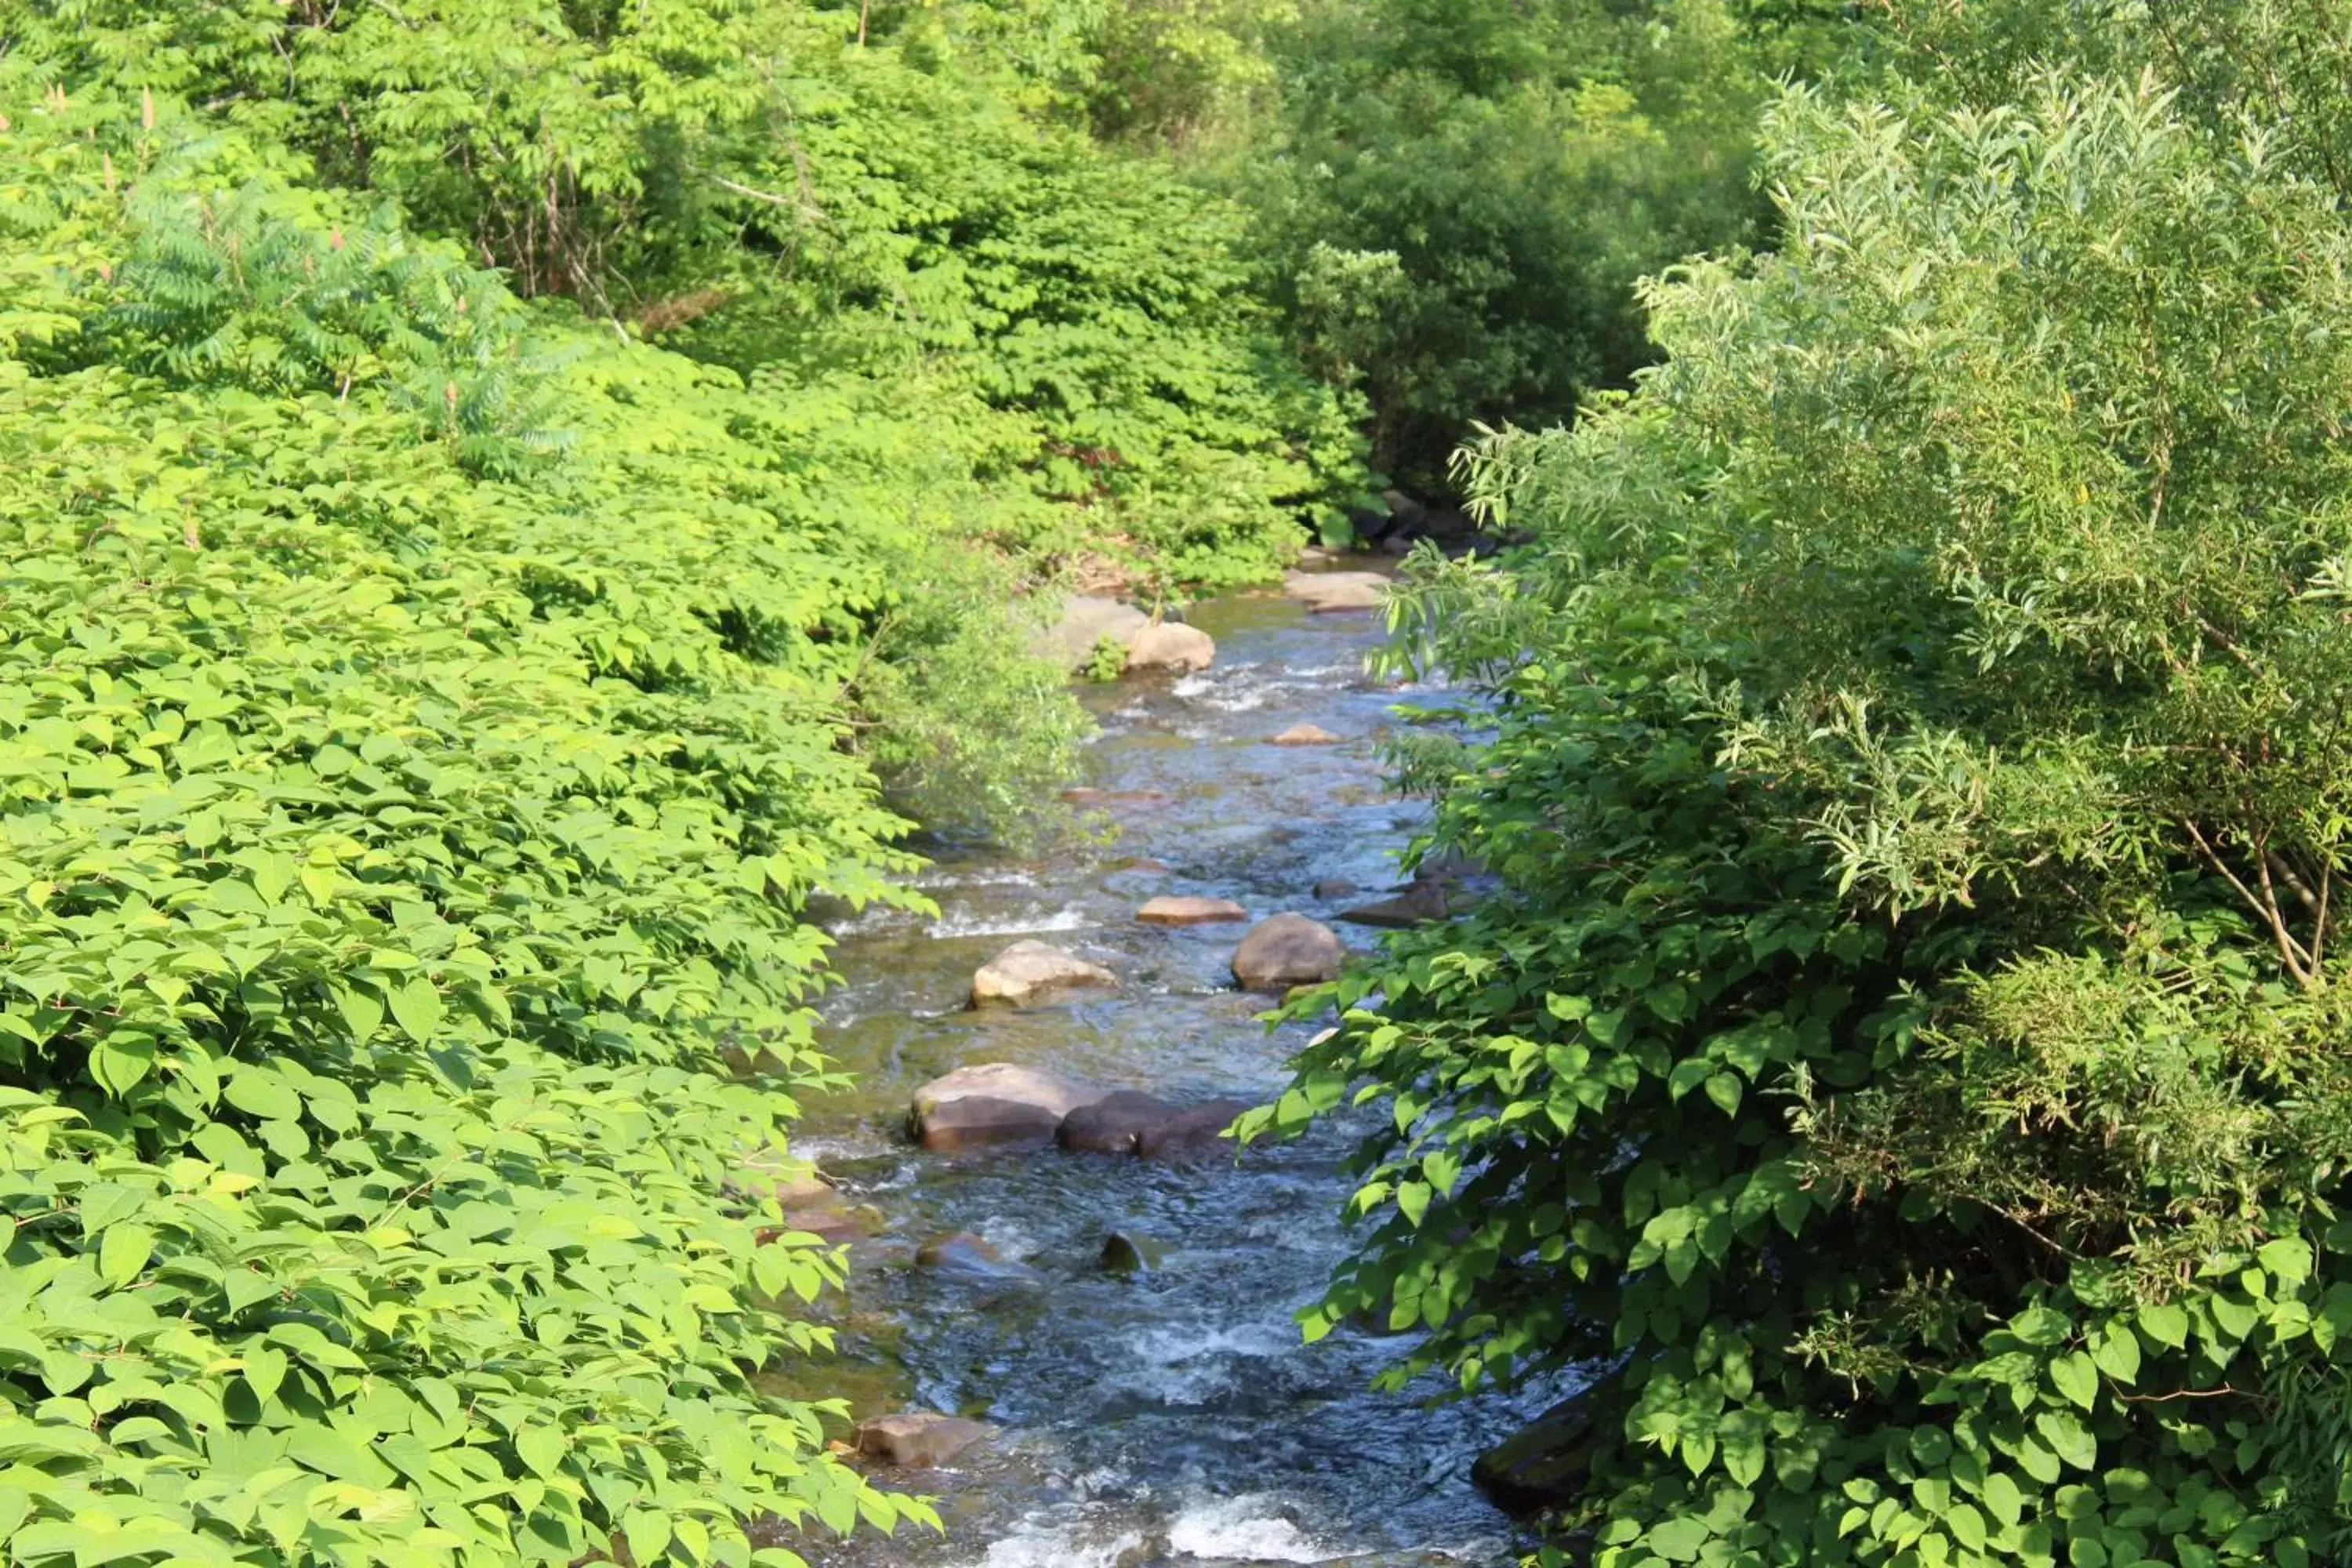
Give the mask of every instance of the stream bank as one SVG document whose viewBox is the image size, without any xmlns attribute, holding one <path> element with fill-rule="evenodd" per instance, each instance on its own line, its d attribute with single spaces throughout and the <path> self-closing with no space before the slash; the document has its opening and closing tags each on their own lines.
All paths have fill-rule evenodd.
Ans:
<svg viewBox="0 0 2352 1568">
<path fill-rule="evenodd" d="M 824 1003 L 824 1045 L 857 1079 L 854 1091 L 810 1102 L 795 1145 L 870 1215 L 871 1235 L 856 1239 L 838 1359 L 808 1370 L 811 1388 L 849 1394 L 859 1416 L 925 1409 L 987 1421 L 999 1436 L 937 1470 L 887 1473 L 889 1482 L 940 1498 L 949 1534 L 826 1542 L 811 1558 L 822 1568 L 1263 1568 L 1275 1564 L 1466 1565 L 1513 1562 L 1511 1525 L 1469 1483 L 1475 1455 L 1547 1402 L 1542 1391 L 1424 1407 L 1368 1388 L 1399 1342 L 1346 1329 L 1307 1347 L 1293 1320 L 1343 1254 L 1345 1125 L 1325 1126 L 1297 1145 L 1185 1163 L 1023 1146 L 939 1156 L 906 1141 L 905 1109 L 919 1086 L 961 1066 L 1003 1061 L 1184 1104 L 1269 1096 L 1312 1025 L 1268 1032 L 1227 968 L 1245 924 L 1147 925 L 1136 911 L 1155 896 L 1232 900 L 1255 919 L 1293 910 L 1328 921 L 1397 882 L 1396 856 L 1426 813 L 1387 791 L 1374 749 L 1397 704 L 1442 696 L 1375 685 L 1363 672 L 1379 629 L 1369 615 L 1311 615 L 1301 603 L 1265 595 L 1202 604 L 1189 618 L 1219 647 L 1210 669 L 1086 689 L 1100 727 L 1087 783 L 1119 829 L 1108 840 L 1026 862 L 982 853 L 942 859 L 924 878 L 936 918 L 876 911 L 838 927 L 840 985 Z M 1040 938 L 1113 971 L 1118 984 L 1035 1007 L 970 1009 L 973 972 L 1021 938 Z M 920 1249 L 961 1232 L 981 1239 L 1005 1265 L 974 1264 L 964 1243 L 919 1264 Z M 1333 744 L 1273 745 L 1297 725 L 1327 731 Z M 1376 931 L 1339 924 L 1351 948 L 1370 947 Z"/>
</svg>

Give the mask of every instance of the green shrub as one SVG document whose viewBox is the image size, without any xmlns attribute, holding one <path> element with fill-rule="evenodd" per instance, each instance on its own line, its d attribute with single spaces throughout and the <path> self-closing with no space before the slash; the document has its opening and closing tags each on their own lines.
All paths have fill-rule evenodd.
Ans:
<svg viewBox="0 0 2352 1568">
<path fill-rule="evenodd" d="M 866 633 L 924 590 L 900 574 L 927 525 L 841 535 L 804 503 L 807 479 L 745 432 L 795 415 L 725 372 L 525 312 L 493 276 L 266 174 L 266 158 L 163 100 L 0 92 L 0 268 L 26 281 L 0 326 L 0 1549 L 11 1563 L 571 1562 L 625 1543 L 636 1562 L 751 1562 L 754 1520 L 842 1529 L 929 1514 L 874 1489 L 824 1450 L 825 1406 L 764 1397 L 749 1377 L 769 1357 L 821 1352 L 827 1332 L 782 1310 L 840 1279 L 834 1254 L 795 1235 L 751 1174 L 783 1162 L 794 1094 L 826 1079 L 806 1009 L 825 941 L 798 912 L 813 890 L 868 900 L 910 866 L 856 737 L 873 712 L 917 713 L 962 694 L 917 691 L 856 707 L 858 668 L 899 657 Z"/>
<path fill-rule="evenodd" d="M 1307 1324 L 1317 1334 L 1360 1314 L 1425 1330 L 1396 1375 L 1441 1367 L 1466 1385 L 1581 1363 L 1602 1434 L 1573 1523 L 1602 1568 L 1661 1563 L 2283 1565 L 2342 1561 L 2348 1511 L 2343 1410 L 2352 1315 L 2341 894 L 2352 808 L 2343 578 L 2352 542 L 2341 420 L 2352 252 L 2336 187 L 2252 94 L 2225 111 L 2186 104 L 2135 68 L 2042 67 L 2011 106 L 1959 108 L 1895 82 L 1893 107 L 1790 95 L 1768 121 L 1785 250 L 1685 268 L 1649 292 L 1664 363 L 1573 431 L 1498 436 L 1465 457 L 1465 482 L 1504 524 L 1536 535 L 1510 569 L 1428 566 L 1398 623 L 1436 661 L 1485 679 L 1496 735 L 1448 765 L 1436 844 L 1484 858 L 1507 889 L 1468 919 L 1405 938 L 1337 993 L 1345 1017 L 1258 1129 L 1294 1127 L 1355 1094 L 1391 1114 L 1360 1152 L 1362 1247 Z"/>
</svg>

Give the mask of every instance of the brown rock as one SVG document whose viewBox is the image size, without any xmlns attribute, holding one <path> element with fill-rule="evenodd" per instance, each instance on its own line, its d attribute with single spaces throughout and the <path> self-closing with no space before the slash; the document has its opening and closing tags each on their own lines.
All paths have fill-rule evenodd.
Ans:
<svg viewBox="0 0 2352 1568">
<path fill-rule="evenodd" d="M 1013 943 L 975 973 L 971 990 L 973 1006 L 998 1002 L 1019 1005 L 1075 987 L 1116 985 L 1118 978 L 1110 971 L 1043 942 L 1028 940 Z"/>
<path fill-rule="evenodd" d="M 1244 939 L 1232 962 L 1233 973 L 1245 990 L 1276 991 L 1335 978 L 1344 962 L 1345 949 L 1329 927 L 1297 913 L 1282 913 L 1260 922 Z"/>
<path fill-rule="evenodd" d="M 1064 803 L 1079 806 L 1153 806 L 1169 803 L 1173 797 L 1165 792 L 1150 790 L 1108 791 L 1097 788 L 1082 786 L 1063 790 L 1058 796 Z"/>
<path fill-rule="evenodd" d="M 1187 896 L 1162 896 L 1150 899 L 1136 914 L 1140 922 L 1167 926 L 1184 926 L 1247 920 L 1247 911 L 1240 905 L 1229 900 Z"/>
<path fill-rule="evenodd" d="M 1287 596 L 1305 602 L 1311 612 L 1318 614 L 1380 608 L 1385 602 L 1391 581 L 1381 574 L 1370 572 L 1290 572 L 1285 576 L 1284 592 Z"/>
<path fill-rule="evenodd" d="M 935 1468 L 951 1462 L 958 1455 L 992 1435 L 993 1429 L 982 1423 L 926 1411 L 882 1416 L 861 1424 L 856 1430 L 858 1453 L 901 1468 Z"/>
<path fill-rule="evenodd" d="M 1281 746 L 1311 746 L 1335 744 L 1342 738 L 1320 727 L 1308 723 L 1299 723 L 1292 726 L 1271 737 L 1270 743 Z"/>
<path fill-rule="evenodd" d="M 1414 883 L 1394 897 L 1344 911 L 1338 918 L 1353 923 L 1395 929 L 1402 929 L 1444 918 L 1448 911 L 1447 885 L 1437 881 Z"/>
<path fill-rule="evenodd" d="M 916 1254 L 917 1266 L 985 1285 L 1041 1285 L 1044 1277 L 1024 1264 L 1004 1258 L 992 1245 L 971 1232 L 959 1232 L 927 1242 Z"/>
<path fill-rule="evenodd" d="M 1215 643 L 1207 634 L 1193 626 L 1173 622 L 1163 622 L 1147 626 L 1136 634 L 1128 646 L 1127 669 L 1164 669 L 1187 672 L 1208 668 L 1215 657 Z"/>
<path fill-rule="evenodd" d="M 1247 1100 L 1221 1100 L 1191 1108 L 1138 1134 L 1135 1146 L 1137 1154 L 1143 1159 L 1171 1159 L 1234 1152 L 1239 1146 L 1221 1137 L 1224 1130 L 1251 1107 Z"/>
<path fill-rule="evenodd" d="M 961 1068 L 924 1086 L 915 1096 L 910 1119 L 915 1135 L 926 1149 L 944 1152 L 1005 1142 L 1049 1141 L 1070 1110 L 1102 1099 L 1101 1093 L 1048 1073 L 999 1062 Z"/>
<path fill-rule="evenodd" d="M 1580 1394 L 1559 1403 L 1478 1458 L 1472 1469 L 1473 1481 L 1502 1509 L 1515 1514 L 1528 1514 L 1571 1503 L 1583 1489 L 1601 1436 L 1591 1394 Z"/>
<path fill-rule="evenodd" d="M 1150 623 L 1145 612 L 1106 596 L 1079 594 L 1066 600 L 1060 619 L 1052 627 L 1041 629 L 1031 640 L 1031 650 L 1040 657 L 1053 659 L 1064 669 L 1075 671 L 1087 669 L 1097 647 L 1106 641 L 1123 649 Z"/>
<path fill-rule="evenodd" d="M 1345 879 L 1325 879 L 1315 883 L 1311 890 L 1313 897 L 1319 900 L 1331 901 L 1354 897 L 1360 890 L 1357 884 Z"/>
<path fill-rule="evenodd" d="M 1129 1153 L 1136 1152 L 1140 1136 L 1181 1115 L 1179 1108 L 1148 1094 L 1130 1090 L 1117 1090 L 1091 1105 L 1076 1108 L 1062 1121 L 1055 1135 L 1056 1143 L 1066 1152 Z"/>
</svg>

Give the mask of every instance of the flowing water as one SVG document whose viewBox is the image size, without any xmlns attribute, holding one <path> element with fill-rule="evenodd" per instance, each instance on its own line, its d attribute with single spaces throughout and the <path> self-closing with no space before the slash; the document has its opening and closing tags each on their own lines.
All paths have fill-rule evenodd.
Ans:
<svg viewBox="0 0 2352 1568">
<path fill-rule="evenodd" d="M 857 1076 L 854 1092 L 812 1103 L 796 1144 L 847 1192 L 886 1216 L 880 1236 L 856 1243 L 840 1361 L 806 1371 L 809 1387 L 837 1393 L 849 1372 L 858 1415 L 925 1408 L 989 1420 L 1003 1436 L 952 1468 L 885 1479 L 939 1498 L 949 1532 L 825 1543 L 812 1553 L 822 1568 L 1141 1568 L 1344 1563 L 1359 1568 L 1511 1562 L 1511 1527 L 1469 1486 L 1469 1460 L 1543 1400 L 1537 1394 L 1437 1405 L 1367 1388 L 1401 1342 L 1346 1329 L 1307 1347 L 1293 1320 L 1342 1253 L 1343 1126 L 1283 1149 L 1181 1166 L 1029 1147 L 944 1158 L 905 1142 L 905 1107 L 919 1084 L 964 1064 L 1006 1060 L 1182 1101 L 1269 1096 L 1312 1025 L 1269 1034 L 1226 968 L 1244 925 L 1145 928 L 1133 911 L 1155 893 L 1195 893 L 1234 900 L 1257 917 L 1290 909 L 1328 920 L 1350 900 L 1318 901 L 1316 882 L 1345 878 L 1377 898 L 1423 811 L 1387 792 L 1372 748 L 1400 703 L 1433 698 L 1375 685 L 1363 671 L 1377 630 L 1365 615 L 1314 617 L 1278 598 L 1242 598 L 1203 605 L 1192 617 L 1219 642 L 1217 667 L 1197 676 L 1089 689 L 1102 733 L 1091 751 L 1092 785 L 1137 797 L 1111 803 L 1115 837 L 1034 862 L 987 857 L 941 859 L 925 879 L 937 917 L 873 914 L 842 922 L 836 963 L 845 983 L 826 1004 L 826 1048 Z M 973 969 L 1024 935 L 1052 941 L 1117 971 L 1121 986 L 1040 1008 L 971 1012 L 964 1004 Z M 973 1231 L 1041 1278 L 1017 1285 L 974 1283 L 913 1264 L 920 1243 L 953 1231 Z M 1122 1277 L 1100 1266 L 1112 1230 L 1145 1236 L 1171 1248 L 1161 1267 Z M 1342 736 L 1338 746 L 1273 747 L 1266 737 L 1303 721 Z M 1341 925 L 1351 945 L 1369 946 L 1371 932 Z"/>
</svg>

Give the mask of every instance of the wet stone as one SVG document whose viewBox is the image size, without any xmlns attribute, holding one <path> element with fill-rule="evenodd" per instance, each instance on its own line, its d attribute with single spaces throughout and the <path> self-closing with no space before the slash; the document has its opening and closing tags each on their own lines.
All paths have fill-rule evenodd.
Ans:
<svg viewBox="0 0 2352 1568">
<path fill-rule="evenodd" d="M 1312 896 L 1321 901 L 1329 902 L 1356 897 L 1361 890 L 1356 883 L 1342 878 L 1320 879 L 1312 886 Z"/>
<path fill-rule="evenodd" d="M 1514 1514 L 1528 1514 L 1573 1502 L 1584 1485 L 1600 1440 L 1591 1395 L 1578 1394 L 1556 1405 L 1477 1458 L 1472 1472 L 1474 1481 L 1500 1507 Z"/>
<path fill-rule="evenodd" d="M 1376 609 L 1384 605 L 1391 580 L 1381 574 L 1370 572 L 1291 572 L 1285 577 L 1284 591 L 1286 596 L 1304 602 L 1313 614 Z"/>
<path fill-rule="evenodd" d="M 1251 1106 L 1247 1100 L 1218 1100 L 1187 1110 L 1137 1135 L 1135 1148 L 1138 1156 L 1149 1160 L 1203 1160 L 1232 1157 L 1239 1146 L 1221 1134 Z"/>
<path fill-rule="evenodd" d="M 1209 668 L 1214 662 L 1215 646 L 1210 636 L 1194 627 L 1171 621 L 1148 626 L 1137 633 L 1128 646 L 1127 670 L 1148 670 L 1196 671 Z"/>
<path fill-rule="evenodd" d="M 1105 1241 L 1100 1257 L 1100 1266 L 1106 1272 L 1119 1274 L 1152 1271 L 1161 1268 L 1174 1249 L 1171 1244 L 1139 1232 L 1122 1230 L 1111 1233 Z"/>
<path fill-rule="evenodd" d="M 1244 921 L 1248 918 L 1246 909 L 1231 900 L 1189 896 L 1162 896 L 1153 898 L 1138 910 L 1136 918 L 1139 922 L 1167 926 L 1184 926 Z"/>
<path fill-rule="evenodd" d="M 1106 968 L 1044 942 L 1031 939 L 1014 943 L 981 968 L 972 977 L 971 1002 L 976 1006 L 998 1002 L 1016 1005 L 1045 999 L 1074 988 L 1117 985 L 1118 978 Z"/>
<path fill-rule="evenodd" d="M 884 1416 L 861 1424 L 856 1430 L 858 1454 L 900 1468 L 934 1468 L 949 1464 L 971 1447 L 992 1435 L 992 1428 L 980 1422 L 929 1412 L 914 1412 Z"/>
<path fill-rule="evenodd" d="M 1039 1070 L 1001 1062 L 961 1068 L 924 1086 L 915 1096 L 909 1118 L 914 1136 L 927 1149 L 941 1153 L 1011 1142 L 1051 1141 L 1064 1118 L 1076 1109 L 1102 1098 L 1099 1092 Z"/>
<path fill-rule="evenodd" d="M 1247 991 L 1276 991 L 1336 978 L 1344 962 L 1346 952 L 1336 933 L 1320 922 L 1297 913 L 1282 913 L 1260 922 L 1244 939 L 1231 963 L 1236 981 Z"/>
<path fill-rule="evenodd" d="M 1289 747 L 1319 746 L 1338 743 L 1341 737 L 1318 726 L 1309 723 L 1298 723 L 1286 728 L 1270 738 L 1270 744 Z"/>
<path fill-rule="evenodd" d="M 986 1285 L 1027 1285 L 1043 1283 L 1043 1277 L 1028 1266 L 1005 1258 L 985 1239 L 970 1232 L 959 1232 L 927 1242 L 916 1254 L 915 1265 L 957 1279 Z"/>
<path fill-rule="evenodd" d="M 1340 921 L 1374 927 L 1402 929 L 1445 918 L 1449 904 L 1445 884 L 1434 880 L 1412 885 L 1396 896 L 1340 912 Z"/>
<path fill-rule="evenodd" d="M 1130 1090 L 1117 1090 L 1091 1105 L 1077 1108 L 1063 1120 L 1054 1136 L 1057 1144 L 1066 1151 L 1082 1152 L 1133 1153 L 1137 1151 L 1139 1139 L 1147 1131 L 1160 1127 L 1180 1115 L 1179 1108 L 1152 1095 Z"/>
</svg>

